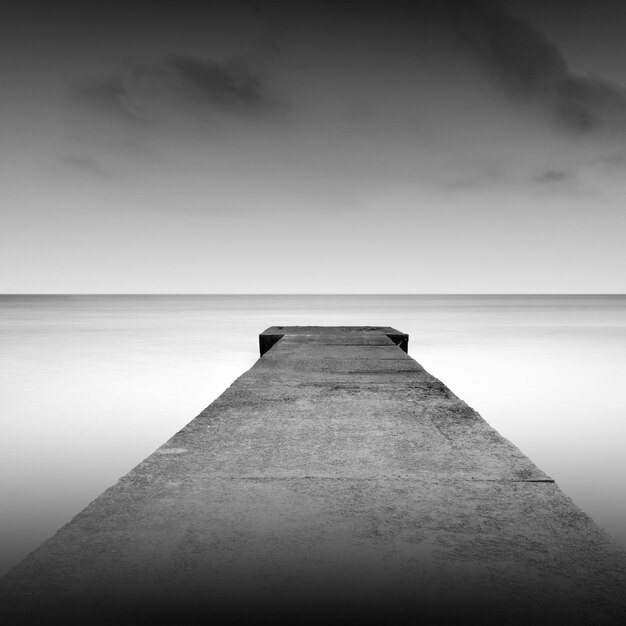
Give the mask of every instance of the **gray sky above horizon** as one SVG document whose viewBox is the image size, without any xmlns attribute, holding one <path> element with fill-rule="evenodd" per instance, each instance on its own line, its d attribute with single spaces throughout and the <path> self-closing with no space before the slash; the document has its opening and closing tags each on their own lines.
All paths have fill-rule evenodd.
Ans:
<svg viewBox="0 0 626 626">
<path fill-rule="evenodd" d="M 625 292 L 626 94 L 626 9 L 615 1 L 458 1 L 345 3 L 232 1 L 187 4 L 178 2 L 8 3 L 0 21 L 0 212 L 0 293 L 238 293 L 442 293 Z"/>
</svg>

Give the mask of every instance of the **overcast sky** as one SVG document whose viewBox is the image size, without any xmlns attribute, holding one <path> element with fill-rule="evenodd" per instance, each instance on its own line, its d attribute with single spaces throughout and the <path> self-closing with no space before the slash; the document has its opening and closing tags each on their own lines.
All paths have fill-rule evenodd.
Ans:
<svg viewBox="0 0 626 626">
<path fill-rule="evenodd" d="M 619 2 L 538 0 L 394 2 L 367 3 L 227 1 L 221 2 L 88 2 L 4 3 L 0 20 L 0 291 L 7 293 L 337 293 L 519 293 L 626 292 L 626 12 Z"/>
</svg>

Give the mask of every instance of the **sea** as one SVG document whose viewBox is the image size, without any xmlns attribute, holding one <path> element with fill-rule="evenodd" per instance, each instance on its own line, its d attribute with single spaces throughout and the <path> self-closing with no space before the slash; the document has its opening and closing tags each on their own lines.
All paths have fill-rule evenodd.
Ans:
<svg viewBox="0 0 626 626">
<path fill-rule="evenodd" d="M 0 296 L 0 576 L 192 419 L 258 359 L 258 334 L 272 325 L 389 325 L 410 335 L 409 354 L 481 414 L 494 427 L 551 476 L 569 497 L 626 548 L 626 295 L 236 295 Z"/>
</svg>

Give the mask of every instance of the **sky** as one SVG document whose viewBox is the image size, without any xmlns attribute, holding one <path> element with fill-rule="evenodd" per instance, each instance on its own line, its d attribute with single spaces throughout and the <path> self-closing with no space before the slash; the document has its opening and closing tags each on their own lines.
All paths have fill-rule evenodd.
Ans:
<svg viewBox="0 0 626 626">
<path fill-rule="evenodd" d="M 486 0 L 410 2 L 289 2 L 235 1 L 192 3 L 158 1 L 125 3 L 109 2 L 4 2 L 0 20 L 0 293 L 621 293 L 626 291 L 626 210 L 626 7 L 616 1 Z"/>
</svg>

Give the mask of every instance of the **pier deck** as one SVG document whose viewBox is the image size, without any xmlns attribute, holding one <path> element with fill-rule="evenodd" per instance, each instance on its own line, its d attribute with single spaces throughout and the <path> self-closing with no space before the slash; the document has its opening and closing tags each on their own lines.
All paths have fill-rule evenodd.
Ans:
<svg viewBox="0 0 626 626">
<path fill-rule="evenodd" d="M 57 623 L 186 623 L 213 618 L 217 623 L 243 620 L 315 618 L 336 624 L 374 616 L 391 623 L 420 618 L 444 624 L 482 619 L 484 623 L 626 623 L 626 561 L 623 553 L 541 470 L 406 353 L 408 337 L 394 329 L 373 327 L 272 327 L 260 336 L 261 358 L 204 411 L 17 566 L 0 585 L 0 617 L 4 624 Z"/>
</svg>

